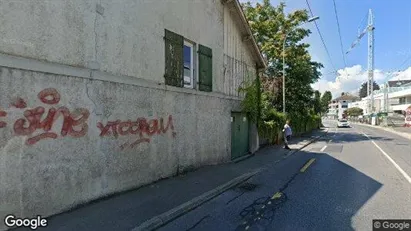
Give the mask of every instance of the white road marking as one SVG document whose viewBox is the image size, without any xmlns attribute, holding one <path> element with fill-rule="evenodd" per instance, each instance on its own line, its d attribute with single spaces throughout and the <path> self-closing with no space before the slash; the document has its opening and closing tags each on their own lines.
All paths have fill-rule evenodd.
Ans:
<svg viewBox="0 0 411 231">
<path fill-rule="evenodd" d="M 411 177 L 396 163 L 388 154 L 373 141 L 367 134 L 363 133 L 367 138 L 371 140 L 371 141 L 384 155 L 397 169 L 405 178 L 410 184 L 411 182 Z"/>
<path fill-rule="evenodd" d="M 323 152 L 327 147 L 327 145 L 326 145 L 319 151 Z"/>
</svg>

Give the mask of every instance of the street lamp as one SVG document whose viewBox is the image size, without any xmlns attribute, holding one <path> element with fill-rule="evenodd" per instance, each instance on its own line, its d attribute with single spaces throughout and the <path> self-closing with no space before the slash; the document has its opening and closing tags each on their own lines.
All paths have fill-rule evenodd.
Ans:
<svg viewBox="0 0 411 231">
<path fill-rule="evenodd" d="M 285 106 L 285 47 L 286 39 L 289 33 L 293 31 L 291 30 L 288 32 L 287 32 L 284 38 L 283 47 L 283 111 L 284 115 L 286 113 Z M 298 27 L 306 23 L 314 21 L 320 18 L 318 17 L 320 16 L 316 16 L 311 18 L 310 18 L 306 21 L 302 23 L 297 26 Z"/>
</svg>

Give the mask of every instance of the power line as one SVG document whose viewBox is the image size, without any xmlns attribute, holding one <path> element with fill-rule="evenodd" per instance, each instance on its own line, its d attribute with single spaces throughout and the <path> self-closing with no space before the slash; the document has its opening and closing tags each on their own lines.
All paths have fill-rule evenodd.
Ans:
<svg viewBox="0 0 411 231">
<path fill-rule="evenodd" d="M 337 72 L 335 67 L 332 61 L 331 55 L 330 54 L 326 45 L 323 37 L 320 31 L 316 21 L 314 21 L 314 23 L 316 27 L 318 33 L 321 39 L 323 45 L 330 60 L 331 65 L 334 71 Z M 306 0 L 307 5 L 309 10 L 311 14 L 311 17 L 315 17 L 314 16 L 313 14 L 309 3 L 308 0 Z"/>
<path fill-rule="evenodd" d="M 337 26 L 339 35 L 341 50 L 342 55 L 344 63 L 344 67 L 346 67 L 347 66 L 345 58 L 343 46 L 341 34 L 340 27 L 340 25 L 338 17 L 337 9 L 336 5 L 335 0 L 333 0 L 334 5 L 334 9 L 336 18 Z"/>
<path fill-rule="evenodd" d="M 404 66 L 402 65 L 405 65 L 410 59 L 411 61 L 411 56 L 410 56 L 406 58 L 403 63 L 399 66 L 398 70 Z"/>
</svg>

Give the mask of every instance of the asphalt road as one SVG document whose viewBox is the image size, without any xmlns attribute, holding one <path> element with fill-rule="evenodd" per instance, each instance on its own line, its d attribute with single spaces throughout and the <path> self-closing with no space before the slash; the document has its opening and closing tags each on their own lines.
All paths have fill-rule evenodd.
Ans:
<svg viewBox="0 0 411 231">
<path fill-rule="evenodd" d="M 372 219 L 411 219 L 411 142 L 406 139 L 378 129 L 355 125 L 351 128 L 336 128 L 336 122 L 329 121 L 324 124 L 330 128 L 328 135 L 320 140 L 256 176 L 237 188 L 226 192 L 214 199 L 173 221 L 160 229 L 161 231 L 202 230 L 335 230 L 372 230 Z"/>
</svg>

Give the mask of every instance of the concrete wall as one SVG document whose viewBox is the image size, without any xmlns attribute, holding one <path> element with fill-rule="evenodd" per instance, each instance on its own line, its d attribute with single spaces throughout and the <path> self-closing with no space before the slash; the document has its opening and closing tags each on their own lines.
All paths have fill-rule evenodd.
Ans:
<svg viewBox="0 0 411 231">
<path fill-rule="evenodd" d="M 0 11 L 1 32 L 0 47 L 1 53 L 25 57 L 74 66 L 98 69 L 113 74 L 130 76 L 164 83 L 164 29 L 168 29 L 181 35 L 197 44 L 205 45 L 213 49 L 214 84 L 213 88 L 216 92 L 220 92 L 234 96 L 238 96 L 237 88 L 242 83 L 246 65 L 251 73 L 255 73 L 255 62 L 249 47 L 242 40 L 242 33 L 239 19 L 236 13 L 221 4 L 220 0 L 211 0 L 147 1 L 125 0 L 120 3 L 109 0 L 81 0 L 71 1 L 56 0 L 52 1 L 2 1 Z"/>
<path fill-rule="evenodd" d="M 8 68 L 0 68 L 0 91 L 4 94 L 0 99 L 1 118 L 0 141 L 0 217 L 10 214 L 32 217 L 38 214 L 46 216 L 63 211 L 79 203 L 91 200 L 112 193 L 136 187 L 174 174 L 178 171 L 207 164 L 219 163 L 230 160 L 230 138 L 231 130 L 230 111 L 239 107 L 239 101 L 212 96 L 190 94 L 169 90 L 142 87 L 131 85 Z M 35 117 L 36 112 L 41 118 L 41 122 Z M 53 120 L 53 110 L 57 110 Z M 143 118 L 149 124 L 147 128 Z"/>
<path fill-rule="evenodd" d="M 251 52 L 242 40 L 239 23 L 233 21 L 238 19 L 218 0 L 195 1 L 191 0 L 167 1 L 147 1 L 125 0 L 120 3 L 109 0 L 86 0 L 70 1 L 56 0 L 54 1 L 2 1 L 0 11 L 1 32 L 0 47 L 1 53 L 25 57 L 74 66 L 98 69 L 112 74 L 129 76 L 164 83 L 164 28 L 173 31 L 198 44 L 204 45 L 213 49 L 214 91 L 229 94 L 236 95 L 242 76 L 224 77 L 224 52 L 229 56 L 254 68 L 255 66 Z M 239 71 L 234 69 L 234 74 Z"/>
</svg>

